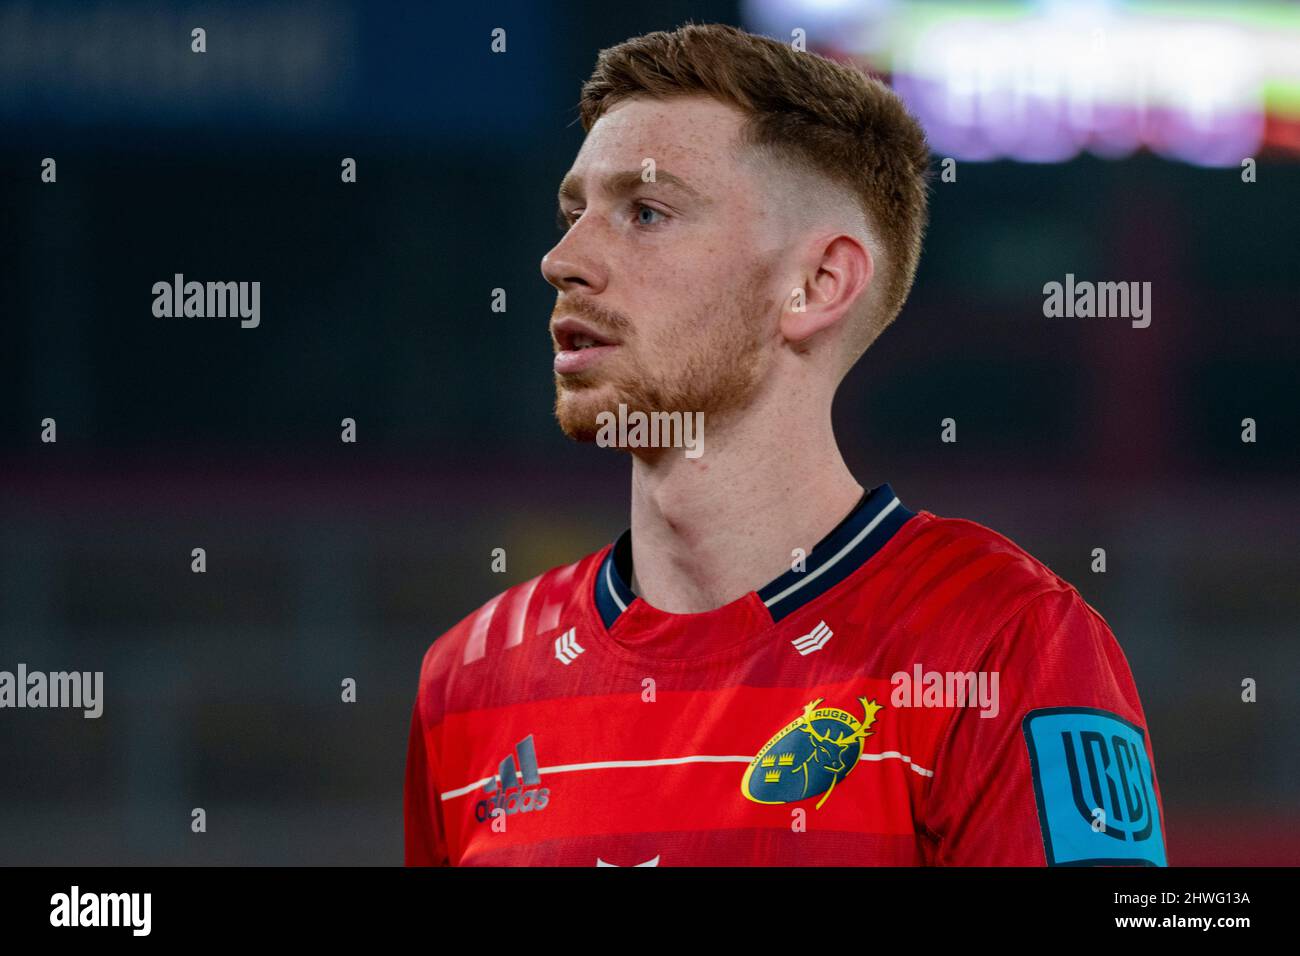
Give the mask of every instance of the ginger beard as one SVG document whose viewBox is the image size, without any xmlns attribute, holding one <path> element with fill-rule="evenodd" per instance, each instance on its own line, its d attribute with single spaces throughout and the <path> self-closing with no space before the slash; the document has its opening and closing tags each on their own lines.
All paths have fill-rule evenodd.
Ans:
<svg viewBox="0 0 1300 956">
<path fill-rule="evenodd" d="M 588 370 L 556 376 L 555 415 L 565 435 L 577 441 L 595 441 L 600 427 L 597 416 L 604 411 L 617 416 L 619 404 L 625 405 L 628 413 L 682 412 L 718 416 L 744 409 L 759 389 L 767 318 L 776 307 L 766 292 L 772 269 L 759 266 L 746 284 L 721 296 L 675 322 L 657 325 L 653 329 L 637 328 L 627 317 L 577 297 L 553 311 L 553 319 L 570 313 L 609 334 L 620 343 L 617 351 Z M 647 356 L 655 357 L 659 369 L 646 368 Z"/>
</svg>

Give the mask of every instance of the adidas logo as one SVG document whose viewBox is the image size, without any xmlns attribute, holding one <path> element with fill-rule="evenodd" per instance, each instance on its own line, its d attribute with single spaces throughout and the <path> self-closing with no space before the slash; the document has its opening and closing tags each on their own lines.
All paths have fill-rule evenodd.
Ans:
<svg viewBox="0 0 1300 956">
<path fill-rule="evenodd" d="M 562 663 L 567 665 L 585 650 L 576 642 L 575 633 L 576 628 L 570 628 L 555 640 L 555 657 Z"/>
<path fill-rule="evenodd" d="M 820 621 L 809 633 L 796 638 L 791 642 L 801 655 L 807 655 L 823 648 L 833 635 L 833 632 L 824 621 Z"/>
<path fill-rule="evenodd" d="M 531 733 L 517 744 L 513 754 L 509 754 L 500 763 L 498 773 L 485 783 L 483 790 L 493 796 L 478 800 L 475 809 L 478 822 L 485 822 L 493 817 L 498 809 L 507 815 L 545 809 L 549 801 L 549 788 L 539 788 L 540 778 L 533 738 Z"/>
</svg>

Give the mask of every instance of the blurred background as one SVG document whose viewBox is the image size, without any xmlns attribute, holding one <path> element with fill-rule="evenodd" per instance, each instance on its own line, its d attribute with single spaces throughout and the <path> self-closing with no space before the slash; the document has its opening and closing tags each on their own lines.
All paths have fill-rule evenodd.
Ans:
<svg viewBox="0 0 1300 956">
<path fill-rule="evenodd" d="M 910 3 L 821 0 L 632 4 L 200 3 L 0 2 L 0 669 L 104 671 L 105 712 L 0 710 L 0 864 L 400 864 L 403 763 L 420 659 L 432 639 L 498 591 L 605 545 L 627 525 L 628 461 L 566 441 L 553 422 L 548 287 L 538 264 L 555 240 L 554 191 L 581 143 L 577 95 L 601 47 L 687 21 L 732 23 L 860 64 L 893 83 L 926 126 L 936 157 L 956 159 L 956 182 L 934 182 L 931 225 L 911 302 L 845 383 L 835 411 L 845 457 L 865 485 L 889 481 L 909 508 L 974 519 L 1004 533 L 1076 586 L 1110 624 L 1130 660 L 1149 720 L 1173 864 L 1300 864 L 1298 328 L 1300 300 L 1300 6 L 1294 3 Z M 151 286 L 178 273 L 197 280 L 260 280 L 262 320 L 154 318 Z M 1065 278 L 1151 282 L 1152 320 L 1044 318 L 1043 284 Z M 940 443 L 940 419 L 957 418 L 959 442 Z M 206 808 L 208 834 L 190 833 L 191 808 Z M 357 160 L 357 184 L 339 182 L 343 157 Z M 190 572 L 193 547 L 207 549 L 207 574 Z M 358 442 L 339 442 L 342 418 L 356 419 Z M 43 158 L 57 159 L 57 184 L 41 183 Z M 207 53 L 190 52 L 192 28 L 206 29 Z M 57 420 L 57 444 L 41 443 L 42 419 Z M 339 702 L 344 678 L 357 680 L 357 703 Z M 1240 702 L 1246 677 L 1258 680 L 1258 703 Z M 509 554 L 506 574 L 489 569 L 496 547 Z M 1095 547 L 1107 549 L 1106 573 L 1089 569 Z M 1257 420 L 1258 441 L 1240 440 L 1245 417 Z M 493 29 L 505 29 L 506 52 L 491 52 Z M 507 311 L 492 311 L 493 289 L 506 290 Z"/>
</svg>

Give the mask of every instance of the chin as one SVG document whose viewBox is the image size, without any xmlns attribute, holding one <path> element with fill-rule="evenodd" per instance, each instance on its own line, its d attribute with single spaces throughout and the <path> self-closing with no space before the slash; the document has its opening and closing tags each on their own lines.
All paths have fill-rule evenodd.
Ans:
<svg viewBox="0 0 1300 956">
<path fill-rule="evenodd" d="M 581 442 L 595 442 L 599 429 L 597 415 L 601 412 L 617 408 L 619 398 L 610 396 L 610 389 L 593 387 L 579 388 L 564 386 L 557 383 L 555 415 L 561 429 L 568 438 Z"/>
</svg>

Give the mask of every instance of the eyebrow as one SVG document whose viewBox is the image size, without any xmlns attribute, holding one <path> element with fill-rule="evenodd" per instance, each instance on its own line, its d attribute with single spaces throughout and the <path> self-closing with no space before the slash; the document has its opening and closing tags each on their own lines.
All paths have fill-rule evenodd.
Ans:
<svg viewBox="0 0 1300 956">
<path fill-rule="evenodd" d="M 693 199 L 699 201 L 708 201 L 703 194 L 685 180 L 665 170 L 656 170 L 654 183 L 643 182 L 641 170 L 627 170 L 609 174 L 600 182 L 600 189 L 609 196 L 626 195 L 645 185 L 665 185 L 677 188 Z M 558 190 L 558 201 L 562 203 L 565 199 L 578 200 L 584 195 L 579 178 L 570 172 L 564 178 Z"/>
</svg>

